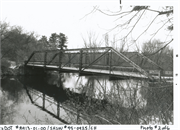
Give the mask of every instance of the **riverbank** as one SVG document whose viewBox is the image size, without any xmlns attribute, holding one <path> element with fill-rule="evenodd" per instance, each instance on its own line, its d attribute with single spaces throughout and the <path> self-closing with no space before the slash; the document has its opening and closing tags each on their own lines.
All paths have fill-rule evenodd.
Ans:
<svg viewBox="0 0 180 130">
<path fill-rule="evenodd" d="M 2 79 L 8 76 L 15 76 L 19 75 L 19 67 L 23 64 L 21 63 L 22 62 L 18 63 L 14 61 L 11 61 L 4 59 L 2 60 L 1 61 L 1 67 L 0 72 L 1 76 L 0 74 L 0 79 Z"/>
<path fill-rule="evenodd" d="M 1 66 L 2 71 L 1 69 L 1 74 L 0 78 L 3 79 L 8 76 L 17 76 L 18 74 L 18 69 L 7 68 L 3 69 L 2 68 Z"/>
</svg>

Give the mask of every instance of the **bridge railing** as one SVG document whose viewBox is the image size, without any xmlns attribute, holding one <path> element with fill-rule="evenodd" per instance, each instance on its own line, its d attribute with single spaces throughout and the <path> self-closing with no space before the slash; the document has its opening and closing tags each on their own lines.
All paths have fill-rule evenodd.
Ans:
<svg viewBox="0 0 180 130">
<path fill-rule="evenodd" d="M 34 51 L 29 58 L 25 63 L 25 65 L 31 64 L 38 65 L 36 64 L 43 65 L 46 69 L 46 66 L 51 65 L 58 66 L 60 70 L 61 69 L 65 67 L 73 67 L 79 69 L 80 72 L 85 70 L 88 69 L 96 69 L 109 70 L 109 74 L 110 73 L 117 70 L 123 71 L 138 72 L 146 76 L 152 80 L 152 76 L 146 71 L 143 68 L 138 62 L 136 62 L 138 59 L 141 60 L 145 59 L 154 66 L 158 69 L 161 70 L 160 66 L 159 66 L 155 63 L 146 57 L 142 55 L 138 54 L 141 58 L 141 59 L 133 54 L 134 55 L 131 55 L 135 57 L 131 58 L 119 52 L 111 47 L 102 47 L 100 48 L 83 48 L 77 49 L 57 50 L 56 50 Z"/>
</svg>

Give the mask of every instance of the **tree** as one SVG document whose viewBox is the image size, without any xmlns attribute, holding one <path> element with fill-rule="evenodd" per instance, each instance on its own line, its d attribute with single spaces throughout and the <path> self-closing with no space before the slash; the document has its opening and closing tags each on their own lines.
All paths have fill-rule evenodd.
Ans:
<svg viewBox="0 0 180 130">
<path fill-rule="evenodd" d="M 171 70 L 172 72 L 173 68 L 173 50 L 168 46 L 164 46 L 164 43 L 159 40 L 152 40 L 154 41 L 150 41 L 143 43 L 142 47 L 142 51 L 143 55 L 144 55 L 149 58 L 155 62 L 160 66 L 166 70 Z"/>
<path fill-rule="evenodd" d="M 60 33 L 59 34 L 59 35 L 55 33 L 52 33 L 49 39 L 49 42 L 50 46 L 54 47 L 55 48 L 60 48 L 62 50 L 65 48 L 67 48 L 67 44 L 66 46 L 67 42 L 67 36 L 64 35 L 66 34 Z"/>
<path fill-rule="evenodd" d="M 1 38 L 1 42 L 2 42 L 9 37 L 9 34 L 8 33 L 11 28 L 8 23 L 4 22 L 1 22 L 0 20 L 0 24 Z"/>
<path fill-rule="evenodd" d="M 94 32 L 87 32 L 87 38 L 83 37 L 81 38 L 83 39 L 85 48 L 93 48 L 100 47 L 102 42 L 100 41 L 98 41 L 98 35 Z"/>
<path fill-rule="evenodd" d="M 14 61 L 22 61 L 27 57 L 29 50 L 30 52 L 33 46 L 30 46 L 30 44 L 35 44 L 36 42 L 36 37 L 35 37 L 33 32 L 29 33 L 23 31 L 22 27 L 16 26 L 11 26 L 5 22 L 3 23 L 1 23 L 1 38 L 2 36 L 1 45 L 1 59 L 5 58 L 6 59 Z"/>
<path fill-rule="evenodd" d="M 49 49 L 49 45 L 50 46 L 46 36 L 43 35 L 38 41 L 38 45 L 39 44 L 43 47 L 40 49 Z"/>
<path fill-rule="evenodd" d="M 128 47 L 132 46 L 137 44 L 138 40 L 146 34 L 151 32 L 151 36 L 147 38 L 150 41 L 156 38 L 157 35 L 161 33 L 165 38 L 164 42 L 164 46 L 161 48 L 165 47 L 170 44 L 173 40 L 172 36 L 171 36 L 173 29 L 173 7 L 171 6 L 165 6 L 158 9 L 157 9 L 152 6 L 133 6 L 126 8 L 120 7 L 120 10 L 113 12 L 109 10 L 104 10 L 97 6 L 95 6 L 92 11 L 88 15 L 93 13 L 95 12 L 99 12 L 108 16 L 109 16 L 113 17 L 116 25 L 107 32 L 108 33 L 112 32 L 113 31 L 117 31 L 120 35 L 121 38 L 117 39 L 121 41 Z M 142 30 L 142 25 L 145 26 Z M 165 31 L 168 34 L 164 34 Z M 147 17 L 150 16 L 152 17 Z"/>
<path fill-rule="evenodd" d="M 142 52 L 145 53 L 151 54 L 156 53 L 158 53 L 161 48 L 163 47 L 163 43 L 161 42 L 159 41 L 161 40 L 151 40 L 153 41 L 148 41 L 144 43 L 143 42 L 142 48 Z"/>
</svg>

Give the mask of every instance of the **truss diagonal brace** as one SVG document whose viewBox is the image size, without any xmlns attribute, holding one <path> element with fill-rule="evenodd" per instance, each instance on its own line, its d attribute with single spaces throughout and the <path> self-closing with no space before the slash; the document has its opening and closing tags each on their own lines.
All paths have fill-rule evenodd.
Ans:
<svg viewBox="0 0 180 130">
<path fill-rule="evenodd" d="M 136 53 L 140 56 L 141 56 L 146 59 L 151 63 L 156 66 L 161 70 L 163 70 L 163 68 L 158 65 L 153 61 L 149 59 L 149 58 L 142 54 L 138 53 Z"/>
<path fill-rule="evenodd" d="M 51 64 L 51 63 L 59 53 L 56 53 L 48 63 L 47 62 L 48 65 Z"/>
<path fill-rule="evenodd" d="M 111 48 L 113 52 L 114 52 L 122 58 L 127 62 L 134 67 L 141 73 L 148 77 L 149 79 L 153 80 L 152 76 L 148 74 L 145 70 L 140 67 L 128 58 L 119 52 L 118 52 L 112 48 Z"/>
<path fill-rule="evenodd" d="M 27 64 L 33 56 L 35 53 L 36 52 L 33 52 L 25 63 L 25 67 Z"/>
<path fill-rule="evenodd" d="M 64 67 L 71 62 L 73 58 L 78 54 L 80 53 L 77 53 L 73 55 L 73 57 L 72 57 L 68 60 L 69 61 L 65 63 L 62 67 Z"/>
<path fill-rule="evenodd" d="M 89 64 L 90 65 L 82 69 L 82 71 L 88 68 L 98 61 L 100 59 L 110 51 L 112 49 L 108 49 L 106 52 L 99 56 L 99 57 Z"/>
</svg>

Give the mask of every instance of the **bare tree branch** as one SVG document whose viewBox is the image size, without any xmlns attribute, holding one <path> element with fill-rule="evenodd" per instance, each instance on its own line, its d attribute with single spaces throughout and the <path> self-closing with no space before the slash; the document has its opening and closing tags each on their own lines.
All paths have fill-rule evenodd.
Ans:
<svg viewBox="0 0 180 130">
<path fill-rule="evenodd" d="M 173 10 L 164 11 L 160 11 L 147 8 L 146 10 L 148 10 L 153 12 L 157 12 L 159 14 L 157 15 L 161 15 L 173 13 Z"/>
<path fill-rule="evenodd" d="M 145 9 L 143 12 L 136 22 L 133 27 L 126 36 L 127 38 L 129 35 L 133 30 L 137 24 L 138 23 L 145 12 Z"/>
<path fill-rule="evenodd" d="M 154 36 L 166 25 L 169 21 L 168 19 L 156 32 L 151 35 L 153 35 L 150 40 L 151 41 Z M 171 32 L 171 31 L 170 30 L 170 32 Z"/>
<path fill-rule="evenodd" d="M 132 12 L 133 11 L 128 11 L 115 14 L 110 14 L 106 13 L 99 9 L 97 9 L 98 11 L 108 16 L 118 16 L 124 14 L 128 14 Z"/>
<path fill-rule="evenodd" d="M 89 15 L 93 13 L 97 10 L 98 6 L 94 6 L 93 10 L 89 13 L 85 15 L 85 16 L 80 19 L 81 20 L 88 16 Z"/>
<path fill-rule="evenodd" d="M 137 37 L 135 41 L 137 41 L 149 28 L 158 16 L 157 14 L 156 16 L 151 22 L 147 28 Z"/>
</svg>

